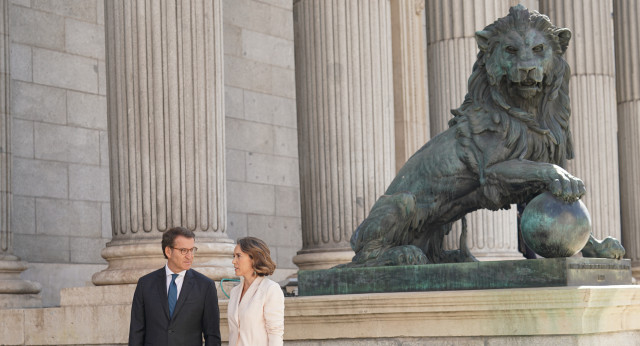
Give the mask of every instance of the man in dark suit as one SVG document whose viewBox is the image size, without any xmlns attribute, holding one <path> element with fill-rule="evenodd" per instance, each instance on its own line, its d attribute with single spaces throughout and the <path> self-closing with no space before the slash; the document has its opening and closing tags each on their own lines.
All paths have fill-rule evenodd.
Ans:
<svg viewBox="0 0 640 346">
<path fill-rule="evenodd" d="M 219 312 L 216 288 L 212 280 L 190 268 L 196 251 L 194 233 L 182 227 L 175 227 L 163 233 L 162 246 L 167 263 L 165 267 L 139 278 L 132 302 L 129 345 L 173 346 L 178 345 L 201 345 L 204 335 L 205 345 L 220 345 Z"/>
</svg>

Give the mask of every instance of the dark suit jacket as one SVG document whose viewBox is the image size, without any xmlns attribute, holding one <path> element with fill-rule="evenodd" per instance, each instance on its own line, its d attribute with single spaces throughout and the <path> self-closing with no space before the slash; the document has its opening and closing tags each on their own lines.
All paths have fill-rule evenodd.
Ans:
<svg viewBox="0 0 640 346">
<path fill-rule="evenodd" d="M 170 320 L 168 303 L 165 267 L 139 278 L 132 302 L 129 345 L 173 346 L 178 345 L 202 345 L 202 338 L 204 334 L 205 345 L 221 345 L 219 322 L 219 312 L 217 294 L 214 282 L 196 271 L 191 269 L 186 272 L 183 283 L 172 318 Z"/>
</svg>

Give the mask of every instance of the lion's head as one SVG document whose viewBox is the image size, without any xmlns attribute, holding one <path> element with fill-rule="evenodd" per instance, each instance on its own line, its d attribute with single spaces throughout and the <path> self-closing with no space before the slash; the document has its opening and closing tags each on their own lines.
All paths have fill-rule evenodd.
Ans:
<svg viewBox="0 0 640 346">
<path fill-rule="evenodd" d="M 552 162 L 563 166 L 573 155 L 569 125 L 570 112 L 568 86 L 570 69 L 563 57 L 571 37 L 571 30 L 564 28 L 558 28 L 552 24 L 547 16 L 519 5 L 511 8 L 507 16 L 499 19 L 476 33 L 476 39 L 479 50 L 468 84 L 468 93 L 462 106 L 452 112 L 456 116 L 470 116 L 471 110 L 481 108 L 493 116 L 493 121 L 502 124 L 509 132 L 507 136 L 508 142 L 516 143 L 520 151 L 519 156 L 535 160 Z M 532 131 L 540 137 L 532 146 L 528 134 Z M 516 123 L 527 125 L 523 128 L 513 123 L 512 118 L 520 120 Z M 453 119 L 450 123 L 454 124 L 463 119 Z"/>
</svg>

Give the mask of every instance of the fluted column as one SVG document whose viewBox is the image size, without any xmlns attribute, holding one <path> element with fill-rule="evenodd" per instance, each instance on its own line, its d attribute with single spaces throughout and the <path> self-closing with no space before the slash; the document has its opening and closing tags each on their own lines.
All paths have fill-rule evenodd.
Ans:
<svg viewBox="0 0 640 346">
<path fill-rule="evenodd" d="M 101 254 L 110 263 L 107 269 L 94 275 L 93 282 L 98 285 L 134 283 L 141 276 L 165 264 L 160 244 L 162 233 L 175 225 L 195 231 L 198 250 L 193 267 L 215 280 L 234 275 L 230 262 L 234 244 L 225 233 L 226 213 L 224 147 L 222 0 L 166 1 L 138 1 L 116 0 L 105 2 L 105 19 L 107 50 L 106 60 L 111 182 L 112 240 Z"/>
<path fill-rule="evenodd" d="M 394 141 L 390 4 L 385 0 L 319 1 L 311 0 L 294 1 L 294 18 L 298 128 L 301 192 L 303 248 L 293 260 L 301 269 L 319 269 L 350 261 L 354 254 L 348 243 L 353 231 L 364 218 L 377 198 L 382 195 L 393 176 L 395 167 Z"/>
<path fill-rule="evenodd" d="M 426 40 L 422 20 L 425 4 L 425 0 L 391 0 L 391 9 L 393 63 L 395 138 L 396 172 L 401 168 L 408 159 L 412 155 L 426 143 L 429 138 L 429 124 L 427 106 L 427 87 L 425 79 L 426 72 L 425 49 Z"/>
<path fill-rule="evenodd" d="M 620 183 L 622 226 L 622 240 L 626 250 L 626 257 L 631 259 L 633 274 L 636 279 L 640 279 L 640 200 L 638 196 L 640 196 L 640 155 L 640 77 L 638 68 L 640 64 L 640 27 L 637 22 L 640 15 L 640 4 L 634 0 L 617 0 L 613 2 L 616 67 L 616 82 L 619 155 L 620 169 Z"/>
<path fill-rule="evenodd" d="M 12 203 L 11 180 L 11 165 L 12 159 L 11 138 L 10 86 L 11 82 L 10 63 L 9 7 L 9 0 L 0 0 L 0 308 L 33 307 L 40 305 L 41 301 L 39 294 L 41 288 L 40 284 L 20 279 L 20 274 L 28 268 L 27 264 L 13 254 L 11 220 Z"/>
<path fill-rule="evenodd" d="M 570 124 L 573 136 L 575 159 L 568 162 L 568 171 L 579 177 L 586 183 L 587 193 L 582 199 L 588 209 L 591 216 L 593 233 L 597 239 L 611 236 L 621 239 L 619 175 L 618 154 L 615 68 L 613 38 L 612 2 L 597 0 L 567 0 L 563 1 L 541 0 L 540 5 L 543 13 L 547 14 L 555 25 L 568 28 L 574 32 L 565 56 L 572 70 L 570 89 L 572 114 Z"/>
<path fill-rule="evenodd" d="M 429 84 L 429 110 L 431 126 L 431 135 L 434 136 L 448 128 L 447 122 L 453 117 L 449 110 L 460 107 L 467 92 L 467 83 L 478 51 L 475 39 L 475 32 L 492 23 L 499 18 L 507 15 L 510 7 L 517 4 L 513 1 L 503 0 L 484 0 L 480 1 L 427 1 L 427 20 L 428 42 L 427 52 Z M 524 258 L 518 251 L 517 224 L 517 213 L 514 205 L 509 211 L 495 211 L 481 210 L 467 215 L 469 234 L 467 242 L 470 250 L 479 260 L 499 260 Z M 445 239 L 445 247 L 449 249 L 459 248 L 460 222 L 455 222 L 453 229 Z"/>
</svg>

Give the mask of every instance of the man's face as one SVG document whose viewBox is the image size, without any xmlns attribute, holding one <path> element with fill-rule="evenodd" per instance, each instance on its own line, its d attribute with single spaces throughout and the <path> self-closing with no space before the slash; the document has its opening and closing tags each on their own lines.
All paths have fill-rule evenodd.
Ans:
<svg viewBox="0 0 640 346">
<path fill-rule="evenodd" d="M 170 270 L 175 273 L 190 269 L 193 262 L 194 252 L 192 251 L 194 247 L 195 243 L 195 239 L 191 238 L 187 238 L 183 236 L 177 236 L 174 241 L 173 247 L 165 247 L 165 253 L 168 259 L 168 263 L 167 264 Z M 182 249 L 190 250 L 184 255 L 180 254 Z"/>
</svg>

